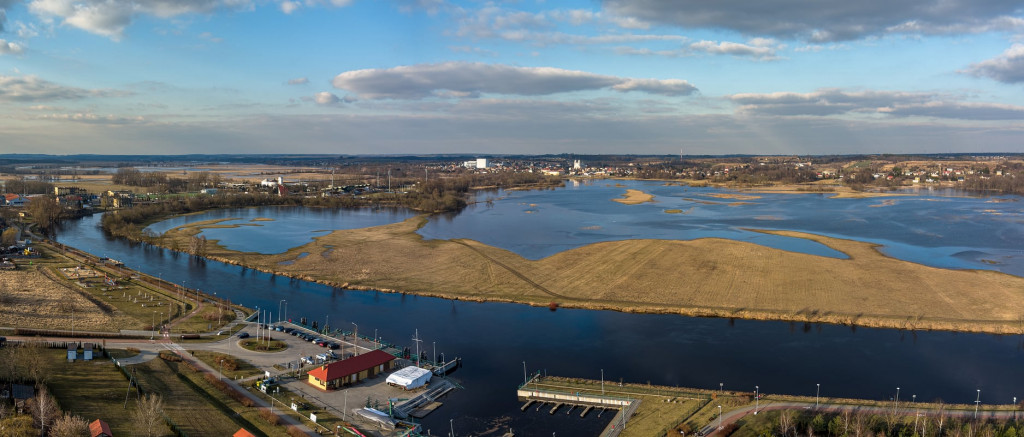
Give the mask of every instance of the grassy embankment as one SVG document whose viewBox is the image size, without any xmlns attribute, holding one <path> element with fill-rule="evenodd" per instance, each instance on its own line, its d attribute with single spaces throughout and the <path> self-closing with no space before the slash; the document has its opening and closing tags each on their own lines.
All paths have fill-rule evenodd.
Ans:
<svg viewBox="0 0 1024 437">
<path fill-rule="evenodd" d="M 592 244 L 533 261 L 508 251 L 469 240 L 425 240 L 414 232 L 427 221 L 422 215 L 396 224 L 363 229 L 336 231 L 278 255 L 231 252 L 211 240 L 209 258 L 345 288 L 396 291 L 454 299 L 515 302 L 544 306 L 552 302 L 569 307 L 702 316 L 829 323 L 877 327 L 1008 333 L 1024 333 L 1024 278 L 990 271 L 948 270 L 898 260 L 881 254 L 873 244 L 797 232 L 763 231 L 779 235 L 816 241 L 849 256 L 848 260 L 790 252 L 732 240 L 711 238 L 685 241 L 639 239 Z M 166 238 L 185 242 L 210 220 L 170 231 Z"/>
</svg>

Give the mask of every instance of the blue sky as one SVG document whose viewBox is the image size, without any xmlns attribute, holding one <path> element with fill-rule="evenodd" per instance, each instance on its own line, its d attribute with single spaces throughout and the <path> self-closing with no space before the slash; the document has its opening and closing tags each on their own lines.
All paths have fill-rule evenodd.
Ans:
<svg viewBox="0 0 1024 437">
<path fill-rule="evenodd" d="M 0 0 L 0 153 L 99 153 L 122 154 L 181 153 L 613 153 L 770 154 L 1024 152 L 1024 4 L 997 0 L 821 0 L 745 0 L 467 1 L 425 0 Z"/>
</svg>

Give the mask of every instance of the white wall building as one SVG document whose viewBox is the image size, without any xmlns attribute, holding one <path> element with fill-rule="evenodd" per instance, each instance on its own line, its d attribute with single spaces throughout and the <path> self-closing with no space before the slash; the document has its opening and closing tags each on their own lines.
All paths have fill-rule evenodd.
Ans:
<svg viewBox="0 0 1024 437">
<path fill-rule="evenodd" d="M 476 161 L 476 168 L 480 169 L 481 168 L 488 168 L 489 166 L 488 160 L 485 158 L 477 158 Z"/>
</svg>

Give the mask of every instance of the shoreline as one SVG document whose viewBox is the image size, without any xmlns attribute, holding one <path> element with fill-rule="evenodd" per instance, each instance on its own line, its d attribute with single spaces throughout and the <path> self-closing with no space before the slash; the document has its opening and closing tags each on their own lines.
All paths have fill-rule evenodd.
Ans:
<svg viewBox="0 0 1024 437">
<path fill-rule="evenodd" d="M 799 323 L 827 324 L 869 328 L 1001 334 L 1024 334 L 1024 324 L 1020 320 L 1000 319 L 971 319 L 930 315 L 899 315 L 870 312 L 851 312 L 815 309 L 806 305 L 795 311 L 744 306 L 702 305 L 682 302 L 678 304 L 630 301 L 605 297 L 584 298 L 555 294 L 535 283 L 542 292 L 524 287 L 520 280 L 512 280 L 513 293 L 458 292 L 444 286 L 420 280 L 420 287 L 406 281 L 404 287 L 400 278 L 390 281 L 379 276 L 349 279 L 341 272 L 325 272 L 308 269 L 304 273 L 298 265 L 302 260 L 323 256 L 339 249 L 337 243 L 326 243 L 332 246 L 329 251 L 318 250 L 323 238 L 338 233 L 367 231 L 375 228 L 364 228 L 360 230 L 336 231 L 325 236 L 314 237 L 314 241 L 279 254 L 244 253 L 226 249 L 215 240 L 210 240 L 215 248 L 209 251 L 206 258 L 232 265 L 237 265 L 274 275 L 298 279 L 346 290 L 409 294 L 427 297 L 475 302 L 517 303 L 538 307 L 547 307 L 554 303 L 558 307 L 571 309 L 608 310 L 627 313 L 670 314 L 685 316 Z M 491 256 L 499 255 L 503 258 L 518 256 L 471 240 L 435 240 L 425 243 L 414 231 L 424 224 L 427 217 L 420 215 L 395 224 L 376 228 L 398 227 L 411 221 L 417 222 L 412 236 L 399 233 L 402 238 L 412 238 L 418 244 L 436 246 L 464 245 L 468 248 L 488 252 L 478 254 L 489 260 L 482 263 L 488 268 L 509 267 Z M 868 257 L 913 265 L 926 270 L 945 271 L 951 274 L 993 276 L 1013 282 L 1020 282 L 1024 279 L 1002 273 L 982 270 L 957 270 L 939 269 L 894 259 L 878 252 L 875 245 L 849 240 L 853 246 L 861 245 L 869 248 Z M 779 235 L 810 239 L 829 246 L 837 239 L 811 234 L 781 231 Z M 195 223 L 175 229 L 175 235 L 166 238 L 171 241 L 198 233 L 201 225 Z M 276 267 L 285 261 L 291 261 L 290 270 Z M 297 258 L 301 252 L 312 254 L 303 258 Z M 855 255 L 833 247 L 854 259 Z M 659 244 L 673 244 L 672 240 L 664 240 Z M 356 249 L 356 256 L 363 255 Z M 770 233 L 778 231 L 760 231 Z"/>
</svg>

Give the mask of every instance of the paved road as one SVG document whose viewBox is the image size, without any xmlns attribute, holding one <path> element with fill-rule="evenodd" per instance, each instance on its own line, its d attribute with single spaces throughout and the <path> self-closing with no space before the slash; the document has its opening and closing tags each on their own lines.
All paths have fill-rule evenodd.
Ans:
<svg viewBox="0 0 1024 437">
<path fill-rule="evenodd" d="M 761 401 L 760 406 L 749 406 L 726 412 L 722 415 L 721 426 L 727 426 L 755 413 L 755 407 L 758 413 L 766 411 L 789 410 L 835 413 L 847 411 L 859 413 L 880 414 L 890 414 L 894 409 L 887 407 L 821 403 L 817 408 L 814 403 Z M 939 415 L 940 410 L 929 404 L 919 404 L 905 403 L 898 406 L 898 410 L 901 415 L 908 416 L 919 415 L 933 417 Z M 1020 411 L 978 409 L 977 414 L 977 419 L 1009 419 L 1024 415 Z M 941 411 L 946 417 L 969 418 L 975 417 L 975 410 L 953 410 L 947 406 Z M 717 434 L 720 421 L 716 418 L 703 429 L 711 430 L 713 434 Z"/>
</svg>

